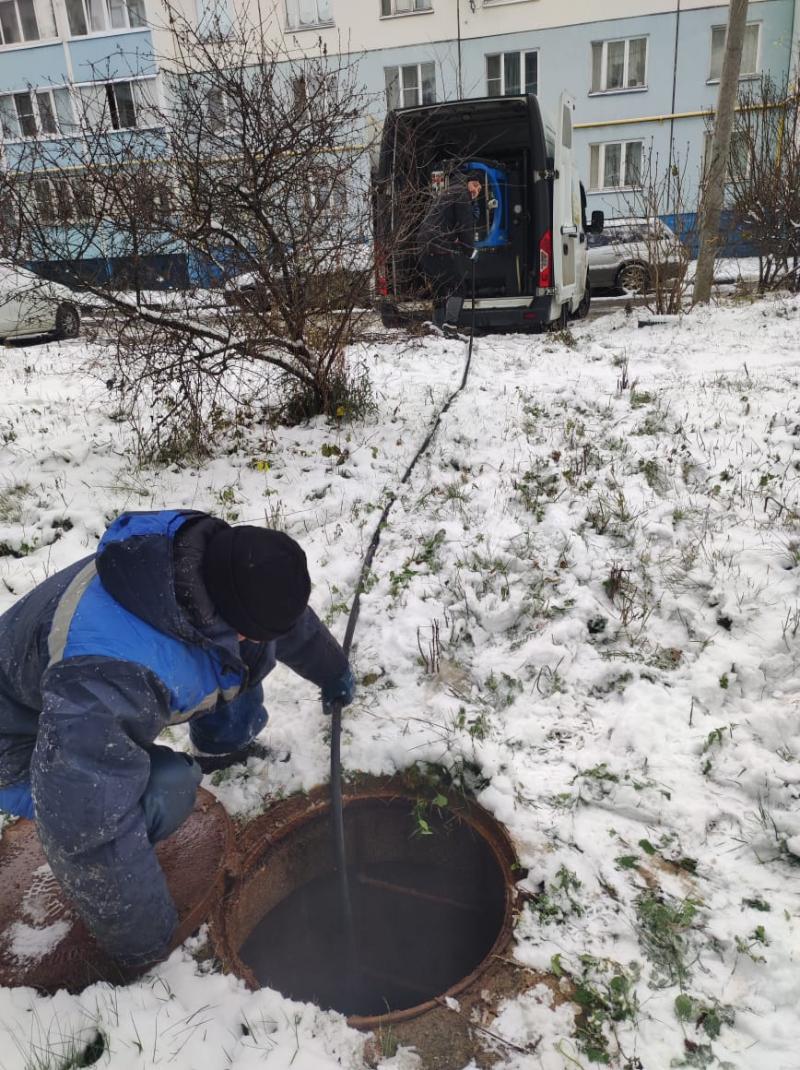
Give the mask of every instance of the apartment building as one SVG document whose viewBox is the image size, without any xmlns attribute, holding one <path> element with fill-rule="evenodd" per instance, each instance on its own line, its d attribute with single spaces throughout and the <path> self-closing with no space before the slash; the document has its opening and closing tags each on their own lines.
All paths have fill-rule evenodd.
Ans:
<svg viewBox="0 0 800 1070">
<path fill-rule="evenodd" d="M 553 110 L 563 89 L 574 95 L 577 155 L 592 209 L 602 208 L 610 216 L 628 213 L 646 158 L 678 162 L 687 177 L 687 203 L 692 203 L 701 171 L 710 112 L 715 105 L 724 48 L 727 4 L 724 0 L 609 0 L 601 6 L 589 0 L 327 0 L 277 0 L 264 19 L 264 31 L 285 54 L 295 58 L 324 49 L 354 63 L 369 96 L 373 124 L 378 125 L 387 108 L 463 97 L 536 92 L 545 112 Z M 78 111 L 119 130 L 152 130 L 163 87 L 159 71 L 169 62 L 171 39 L 161 0 L 0 0 L 0 123 L 3 167 L 21 166 L 31 138 L 67 139 Z M 796 62 L 800 29 L 800 0 L 751 0 L 742 67 L 742 80 L 755 79 L 766 72 L 781 81 Z M 223 29 L 227 20 L 249 15 L 251 0 L 179 0 L 184 12 L 200 24 L 215 16 Z"/>
</svg>

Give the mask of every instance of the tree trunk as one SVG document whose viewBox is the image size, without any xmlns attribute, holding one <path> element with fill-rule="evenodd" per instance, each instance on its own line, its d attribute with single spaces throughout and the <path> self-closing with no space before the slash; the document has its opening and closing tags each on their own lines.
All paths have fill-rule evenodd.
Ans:
<svg viewBox="0 0 800 1070">
<path fill-rule="evenodd" d="M 700 245 L 693 294 L 693 304 L 707 303 L 710 298 L 715 258 L 719 242 L 719 229 L 727 176 L 732 133 L 748 8 L 748 0 L 731 0 L 729 14 L 724 60 L 721 74 L 711 154 L 710 165 L 706 171 L 700 219 Z"/>
</svg>

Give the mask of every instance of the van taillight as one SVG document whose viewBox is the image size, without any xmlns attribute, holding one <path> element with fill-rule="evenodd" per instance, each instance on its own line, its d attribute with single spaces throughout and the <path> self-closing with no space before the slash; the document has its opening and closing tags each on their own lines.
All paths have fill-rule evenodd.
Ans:
<svg viewBox="0 0 800 1070">
<path fill-rule="evenodd" d="M 388 281 L 386 271 L 386 256 L 376 248 L 375 255 L 375 288 L 377 295 L 384 297 L 388 296 Z"/>
<path fill-rule="evenodd" d="M 539 248 L 539 277 L 538 284 L 540 288 L 548 289 L 552 287 L 552 231 L 548 230 L 543 236 L 540 241 Z"/>
</svg>

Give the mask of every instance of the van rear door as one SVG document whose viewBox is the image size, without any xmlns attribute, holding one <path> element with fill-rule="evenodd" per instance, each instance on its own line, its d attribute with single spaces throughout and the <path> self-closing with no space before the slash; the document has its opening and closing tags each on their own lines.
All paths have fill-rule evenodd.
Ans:
<svg viewBox="0 0 800 1070">
<path fill-rule="evenodd" d="M 554 158 L 553 203 L 553 258 L 556 299 L 560 305 L 571 300 L 576 293 L 576 255 L 580 229 L 580 207 L 574 205 L 573 188 L 574 165 L 573 156 L 573 128 L 572 117 L 575 105 L 574 99 L 565 93 L 561 93 L 557 119 Z"/>
</svg>

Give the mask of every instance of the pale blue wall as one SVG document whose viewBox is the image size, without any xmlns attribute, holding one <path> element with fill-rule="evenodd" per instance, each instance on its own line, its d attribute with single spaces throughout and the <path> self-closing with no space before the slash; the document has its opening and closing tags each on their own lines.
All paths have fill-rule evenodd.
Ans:
<svg viewBox="0 0 800 1070">
<path fill-rule="evenodd" d="M 73 70 L 73 78 L 75 82 L 88 81 L 100 78 L 121 78 L 138 75 L 155 75 L 158 69 L 154 57 L 150 30 L 136 30 L 111 34 L 104 34 L 71 39 L 68 44 Z"/>
<path fill-rule="evenodd" d="M 676 22 L 674 13 L 597 21 L 588 24 L 471 39 L 461 42 L 463 95 L 485 95 L 485 55 L 500 51 L 539 48 L 539 94 L 544 111 L 554 113 L 560 92 L 565 89 L 576 98 L 576 124 L 665 115 L 673 111 L 673 68 Z M 63 84 L 67 79 L 66 48 L 71 58 L 74 81 L 156 74 L 150 31 L 129 31 L 0 51 L 0 92 L 24 88 L 31 84 Z M 692 211 L 701 166 L 705 124 L 703 117 L 674 120 L 575 130 L 575 145 L 580 171 L 588 186 L 590 143 L 642 139 L 664 165 L 669 157 L 671 124 L 675 151 L 685 170 L 688 183 L 686 210 Z M 678 113 L 715 107 L 717 86 L 708 84 L 712 26 L 724 21 L 727 9 L 715 7 L 681 13 L 674 109 Z M 454 99 L 458 94 L 458 49 L 453 39 L 401 48 L 387 48 L 352 57 L 370 97 L 373 116 L 379 122 L 385 113 L 384 67 L 432 60 L 436 64 L 437 100 Z M 591 41 L 641 35 L 649 37 L 647 89 L 591 96 Z M 761 22 L 760 69 L 781 80 L 789 69 L 794 11 L 800 0 L 769 0 L 751 5 L 749 20 Z M 610 215 L 627 214 L 626 195 L 589 193 L 589 209 L 602 208 Z"/>
<path fill-rule="evenodd" d="M 569 91 L 576 99 L 575 123 L 579 124 L 671 114 L 676 23 L 675 13 L 597 21 L 588 24 L 492 36 L 462 42 L 462 78 L 465 97 L 486 95 L 485 55 L 496 52 L 539 48 L 539 95 L 543 110 L 554 114 L 561 90 Z M 711 47 L 711 27 L 725 21 L 727 10 L 713 7 L 681 13 L 677 57 L 675 113 L 714 108 L 718 86 L 707 84 Z M 591 96 L 591 43 L 596 40 L 646 35 L 649 39 L 647 89 Z M 457 97 L 457 50 L 453 41 L 374 51 L 359 58 L 360 72 L 372 97 L 376 115 L 383 114 L 384 67 L 433 59 L 437 69 L 437 100 Z M 770 0 L 750 6 L 749 22 L 761 22 L 760 69 L 779 79 L 785 75 L 790 63 L 794 0 Z M 671 123 L 663 121 L 575 130 L 575 146 L 581 173 L 588 186 L 590 143 L 642 139 L 664 167 L 669 158 Z M 706 124 L 702 117 L 674 121 L 674 149 L 685 172 L 689 201 L 696 198 Z M 626 196 L 600 192 L 590 194 L 590 208 L 603 208 L 611 214 L 627 213 Z"/>
<path fill-rule="evenodd" d="M 87 81 L 102 77 L 123 78 L 127 76 L 157 74 L 157 66 L 153 57 L 152 37 L 149 30 L 134 30 L 71 39 L 66 42 L 39 43 L 7 50 L 0 48 L 0 92 L 22 90 L 29 86 L 62 85 L 69 81 L 67 54 L 71 60 L 74 82 Z"/>
<path fill-rule="evenodd" d="M 0 92 L 24 89 L 30 84 L 39 85 L 53 85 L 64 84 L 68 78 L 64 45 L 59 41 L 25 48 L 13 48 L 7 51 L 0 49 Z"/>
</svg>

